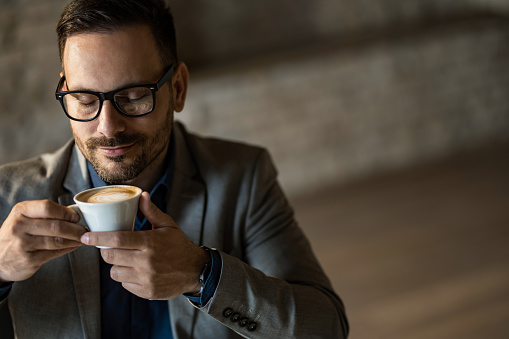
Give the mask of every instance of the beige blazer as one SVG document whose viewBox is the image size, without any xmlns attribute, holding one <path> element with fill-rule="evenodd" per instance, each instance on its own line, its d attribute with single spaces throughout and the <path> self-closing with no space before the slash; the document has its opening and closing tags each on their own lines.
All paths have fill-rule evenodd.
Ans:
<svg viewBox="0 0 509 339">
<path fill-rule="evenodd" d="M 183 295 L 168 301 L 172 329 L 174 338 L 346 338 L 348 327 L 342 302 L 332 289 L 331 285 L 314 256 L 307 240 L 293 218 L 293 213 L 276 180 L 276 171 L 267 152 L 261 148 L 209 138 L 202 138 L 188 133 L 178 121 L 174 126 L 176 148 L 175 165 L 167 211 L 190 239 L 197 244 L 218 248 L 223 261 L 221 277 L 215 294 L 205 307 L 195 307 Z M 27 280 L 15 283 L 7 297 L 0 301 L 0 307 L 8 306 L 15 334 L 19 338 L 100 338 L 99 251 L 93 247 L 82 247 L 71 253 L 53 260 L 42 266 L 37 273 Z M 23 200 L 50 199 L 65 205 L 72 204 L 73 195 L 91 186 L 84 157 L 71 140 L 58 151 L 23 162 L 0 167 L 0 223 L 4 221 L 14 204 Z M 244 322 L 234 321 L 240 318 L 247 318 Z"/>
</svg>

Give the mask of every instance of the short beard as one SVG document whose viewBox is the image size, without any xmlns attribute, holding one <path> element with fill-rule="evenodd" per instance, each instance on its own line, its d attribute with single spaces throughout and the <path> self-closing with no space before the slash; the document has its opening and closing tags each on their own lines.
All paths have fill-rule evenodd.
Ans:
<svg viewBox="0 0 509 339">
<path fill-rule="evenodd" d="M 160 127 L 152 134 L 150 139 L 145 135 L 137 133 L 135 134 L 126 134 L 122 133 L 112 138 L 95 138 L 86 140 L 85 145 L 85 149 L 81 151 L 87 155 L 87 159 L 90 163 L 100 178 L 108 184 L 121 184 L 132 180 L 139 176 L 141 172 L 147 168 L 163 151 L 168 144 L 172 127 L 171 119 L 168 123 Z M 130 154 L 125 154 L 117 156 L 108 156 L 105 158 L 118 164 L 112 169 L 101 165 L 101 162 L 95 150 L 99 147 L 114 147 L 122 145 L 134 144 L 141 150 L 140 154 L 129 163 L 123 162 Z"/>
</svg>

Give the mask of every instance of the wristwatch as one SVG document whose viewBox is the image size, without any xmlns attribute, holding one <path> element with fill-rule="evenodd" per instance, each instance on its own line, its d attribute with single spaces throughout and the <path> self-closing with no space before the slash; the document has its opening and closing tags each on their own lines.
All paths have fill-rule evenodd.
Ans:
<svg viewBox="0 0 509 339">
<path fill-rule="evenodd" d="M 201 283 L 201 287 L 199 292 L 193 295 L 195 297 L 199 297 L 201 296 L 206 282 L 208 277 L 209 277 L 211 271 L 212 261 L 212 254 L 209 252 L 213 249 L 203 246 L 199 246 L 204 249 L 205 249 L 208 253 L 210 257 L 210 261 L 206 262 L 200 273 L 199 280 L 200 285 Z"/>
</svg>

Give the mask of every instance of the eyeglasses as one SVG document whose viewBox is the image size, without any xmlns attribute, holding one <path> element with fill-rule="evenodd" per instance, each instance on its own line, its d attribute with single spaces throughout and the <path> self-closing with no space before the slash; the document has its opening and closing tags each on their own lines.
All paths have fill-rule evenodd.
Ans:
<svg viewBox="0 0 509 339">
<path fill-rule="evenodd" d="M 65 76 L 61 77 L 55 92 L 56 99 L 60 102 L 65 113 L 72 120 L 85 122 L 94 120 L 99 116 L 104 100 L 110 100 L 118 111 L 125 116 L 134 117 L 144 116 L 152 112 L 155 106 L 156 100 L 156 93 L 172 76 L 174 64 L 169 69 L 157 83 L 137 85 L 117 89 L 106 93 L 82 90 L 74 91 L 61 91 L 64 85 L 65 80 Z"/>
</svg>

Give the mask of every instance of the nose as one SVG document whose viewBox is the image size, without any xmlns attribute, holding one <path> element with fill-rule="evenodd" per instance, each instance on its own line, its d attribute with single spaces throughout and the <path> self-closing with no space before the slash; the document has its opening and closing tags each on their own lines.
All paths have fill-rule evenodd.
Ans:
<svg viewBox="0 0 509 339">
<path fill-rule="evenodd" d="M 98 125 L 97 129 L 99 133 L 109 138 L 113 137 L 126 130 L 126 126 L 125 121 L 125 117 L 119 113 L 110 100 L 105 100 L 101 109 L 98 119 Z"/>
</svg>

